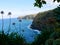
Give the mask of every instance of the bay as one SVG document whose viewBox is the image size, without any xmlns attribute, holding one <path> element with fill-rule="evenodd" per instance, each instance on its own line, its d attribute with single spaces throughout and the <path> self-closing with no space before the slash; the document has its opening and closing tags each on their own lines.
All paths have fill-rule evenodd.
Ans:
<svg viewBox="0 0 60 45">
<path fill-rule="evenodd" d="M 28 41 L 29 43 L 34 41 L 35 36 L 39 35 L 38 34 L 38 33 L 39 32 L 35 31 L 29 27 L 32 23 L 33 20 L 30 20 L 22 19 L 20 22 L 19 19 L 15 18 L 12 18 L 11 21 L 10 29 L 10 33 L 13 32 L 18 32 L 21 36 L 22 34 L 25 39 L 26 39 L 27 43 Z M 7 19 L 4 19 L 4 31 L 6 34 L 9 29 L 9 21 L 11 20 Z M 0 32 L 2 29 L 2 20 L 0 18 Z M 12 24 L 15 23 L 15 25 Z"/>
</svg>

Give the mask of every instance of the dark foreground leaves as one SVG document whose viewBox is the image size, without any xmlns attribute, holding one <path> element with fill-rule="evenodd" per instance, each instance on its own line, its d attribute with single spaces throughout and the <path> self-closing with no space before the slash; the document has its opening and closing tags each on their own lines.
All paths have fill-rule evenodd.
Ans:
<svg viewBox="0 0 60 45">
<path fill-rule="evenodd" d="M 0 34 L 0 44 L 3 45 L 25 45 L 25 41 L 24 40 L 21 36 L 16 33 L 12 33 L 8 35 L 6 34 Z"/>
</svg>

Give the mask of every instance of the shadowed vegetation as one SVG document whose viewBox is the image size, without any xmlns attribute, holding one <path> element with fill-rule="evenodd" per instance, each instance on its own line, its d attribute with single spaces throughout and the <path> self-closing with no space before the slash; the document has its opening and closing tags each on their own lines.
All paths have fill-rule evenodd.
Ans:
<svg viewBox="0 0 60 45">
<path fill-rule="evenodd" d="M 60 6 L 58 6 L 58 7 L 52 10 L 45 12 L 37 14 L 37 15 L 33 21 L 32 25 L 31 26 L 32 29 L 37 29 L 42 32 L 41 33 L 40 36 L 39 34 L 36 40 L 31 44 L 34 45 L 60 45 Z M 58 40 L 58 41 L 57 42 L 57 40 Z"/>
<path fill-rule="evenodd" d="M 25 41 L 19 34 L 12 32 L 12 33 L 8 35 L 4 34 L 0 34 L 0 44 L 3 45 L 25 45 Z"/>
</svg>

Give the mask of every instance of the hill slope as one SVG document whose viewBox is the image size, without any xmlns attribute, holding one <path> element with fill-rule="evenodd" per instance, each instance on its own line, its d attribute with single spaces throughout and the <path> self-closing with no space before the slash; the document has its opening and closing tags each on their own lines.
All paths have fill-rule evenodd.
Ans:
<svg viewBox="0 0 60 45">
<path fill-rule="evenodd" d="M 53 31 L 55 26 L 56 28 L 56 23 L 58 20 L 57 21 L 58 17 L 60 17 L 60 11 L 58 10 L 60 10 L 59 6 L 58 8 L 51 10 L 45 12 L 39 13 L 37 15 L 34 19 L 31 26 L 32 29 L 44 30 L 44 29 L 48 30 L 48 29 L 52 30 L 53 28 Z M 60 21 L 60 19 L 59 20 Z"/>
</svg>

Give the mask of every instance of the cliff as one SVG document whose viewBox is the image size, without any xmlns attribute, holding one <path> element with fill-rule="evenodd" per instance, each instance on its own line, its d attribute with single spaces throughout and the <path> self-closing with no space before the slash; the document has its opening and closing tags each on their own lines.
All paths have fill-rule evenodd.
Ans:
<svg viewBox="0 0 60 45">
<path fill-rule="evenodd" d="M 57 25 L 56 23 L 58 23 L 58 25 L 59 25 L 60 23 L 57 21 L 60 21 L 60 11 L 58 10 L 60 10 L 59 6 L 58 8 L 51 10 L 40 13 L 37 14 L 32 23 L 31 27 L 32 29 L 36 29 L 41 31 L 42 30 L 55 30 L 53 29 L 57 27 L 56 26 L 58 27 L 60 28 L 59 26 L 58 26 Z M 59 17 L 59 18 L 58 19 L 58 17 Z"/>
</svg>

